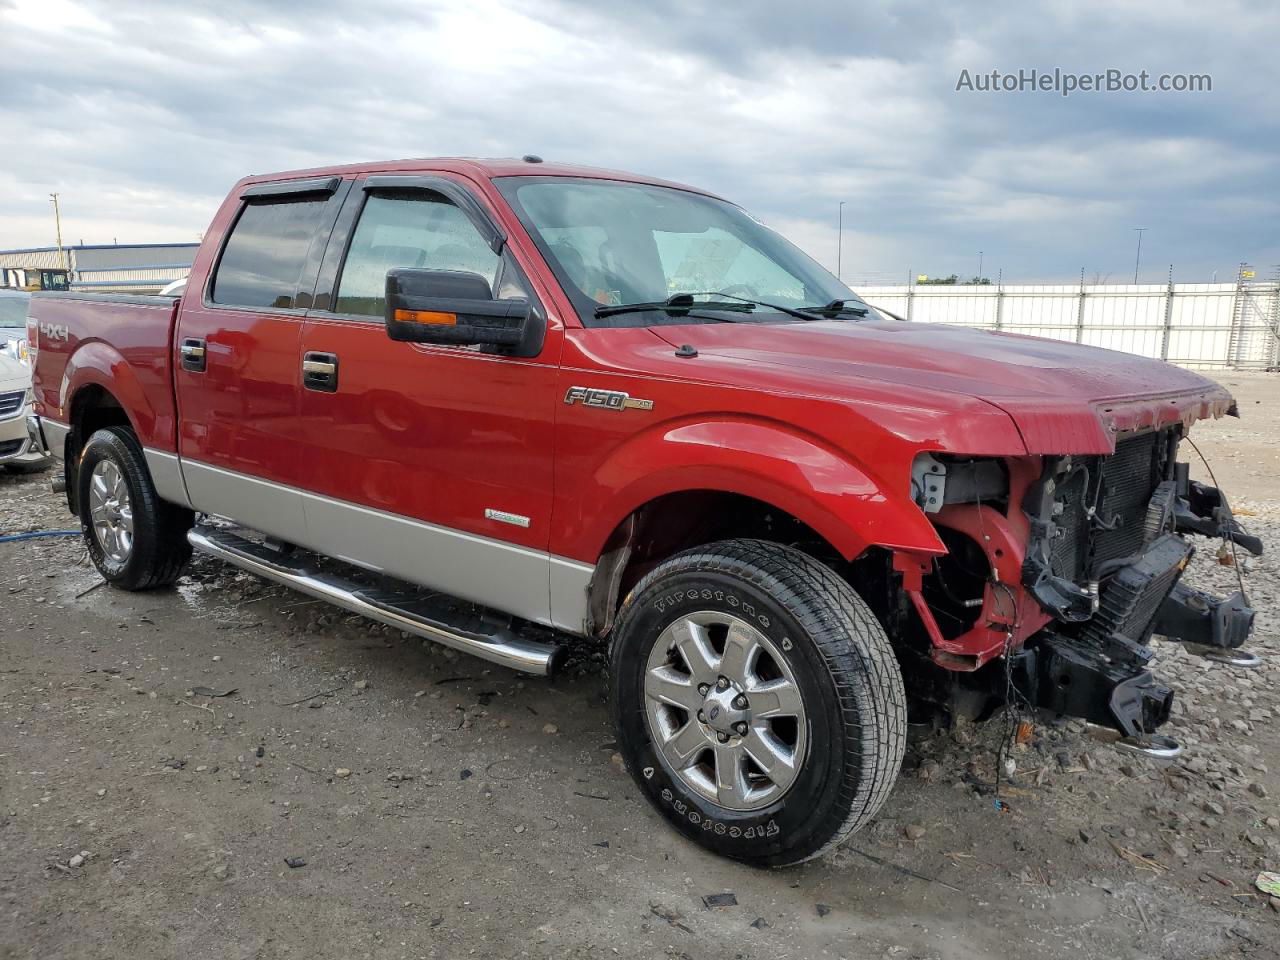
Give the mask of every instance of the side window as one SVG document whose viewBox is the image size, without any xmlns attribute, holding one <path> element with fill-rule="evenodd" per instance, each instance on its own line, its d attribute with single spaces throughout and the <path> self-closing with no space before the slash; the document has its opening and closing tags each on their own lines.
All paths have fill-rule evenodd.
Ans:
<svg viewBox="0 0 1280 960">
<path fill-rule="evenodd" d="M 513 270 L 492 250 L 461 209 L 440 194 L 418 190 L 371 194 L 366 200 L 349 246 L 339 282 L 334 312 L 382 317 L 385 309 L 385 283 L 388 270 L 402 267 L 477 273 L 487 281 L 496 299 L 527 296 Z"/>
<path fill-rule="evenodd" d="M 210 300 L 219 304 L 248 307 L 293 307 L 299 281 L 309 248 L 322 220 L 328 199 L 278 199 L 249 202 L 242 211 L 224 248 L 210 291 Z"/>
</svg>

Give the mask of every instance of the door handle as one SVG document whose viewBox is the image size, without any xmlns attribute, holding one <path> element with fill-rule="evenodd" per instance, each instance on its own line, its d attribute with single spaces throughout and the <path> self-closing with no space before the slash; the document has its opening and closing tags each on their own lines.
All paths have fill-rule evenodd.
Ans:
<svg viewBox="0 0 1280 960">
<path fill-rule="evenodd" d="M 338 358 L 335 354 L 319 352 L 306 352 L 302 361 L 303 384 L 306 389 L 322 392 L 336 392 L 338 385 Z"/>
<path fill-rule="evenodd" d="M 193 372 L 204 372 L 206 368 L 206 345 L 204 340 L 199 338 L 185 338 L 180 346 L 181 364 L 183 369 Z"/>
</svg>

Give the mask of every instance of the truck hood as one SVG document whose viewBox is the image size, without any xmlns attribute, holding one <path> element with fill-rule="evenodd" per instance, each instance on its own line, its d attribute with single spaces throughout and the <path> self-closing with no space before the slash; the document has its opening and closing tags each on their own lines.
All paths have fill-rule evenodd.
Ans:
<svg viewBox="0 0 1280 960">
<path fill-rule="evenodd" d="M 1224 388 L 1200 375 L 1163 362 L 1126 353 L 1060 341 L 946 325 L 870 320 L 767 324 L 732 323 L 652 328 L 654 332 L 672 344 L 691 343 L 704 355 L 806 370 L 826 393 L 849 380 L 876 380 L 909 389 L 915 402 L 932 391 L 972 396 L 1005 411 L 1014 421 L 1030 453 L 1111 453 L 1117 434 L 1180 421 L 1188 425 L 1195 420 L 1235 412 L 1233 399 Z"/>
</svg>

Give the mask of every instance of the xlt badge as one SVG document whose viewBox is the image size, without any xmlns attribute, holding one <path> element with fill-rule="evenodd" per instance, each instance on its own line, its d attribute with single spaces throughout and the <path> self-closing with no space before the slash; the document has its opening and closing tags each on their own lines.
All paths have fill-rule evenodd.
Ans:
<svg viewBox="0 0 1280 960">
<path fill-rule="evenodd" d="M 583 406 L 620 411 L 627 409 L 650 410 L 654 405 L 653 400 L 634 398 L 625 392 L 575 386 L 571 386 L 567 391 L 563 402 L 570 405 L 580 402 Z"/>
</svg>

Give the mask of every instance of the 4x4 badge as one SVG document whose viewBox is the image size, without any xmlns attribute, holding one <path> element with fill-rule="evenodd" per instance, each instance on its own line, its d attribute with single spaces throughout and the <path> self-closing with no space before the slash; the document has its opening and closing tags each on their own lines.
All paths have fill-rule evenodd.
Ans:
<svg viewBox="0 0 1280 960">
<path fill-rule="evenodd" d="M 652 410 L 655 403 L 651 400 L 631 397 L 627 392 L 606 390 L 598 388 L 589 388 L 581 386 L 571 386 L 565 394 L 564 403 L 571 405 L 580 402 L 583 406 L 618 411 L 627 409 Z"/>
</svg>

